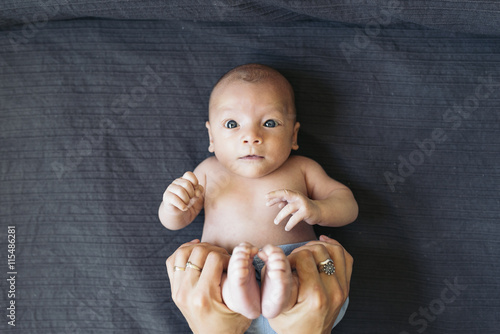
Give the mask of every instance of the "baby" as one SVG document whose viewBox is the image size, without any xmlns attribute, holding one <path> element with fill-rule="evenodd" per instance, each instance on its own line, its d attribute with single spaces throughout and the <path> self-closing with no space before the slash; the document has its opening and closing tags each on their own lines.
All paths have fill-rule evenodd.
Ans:
<svg viewBox="0 0 500 334">
<path fill-rule="evenodd" d="M 341 226 L 354 222 L 358 213 L 357 204 L 350 189 L 329 177 L 317 162 L 301 156 L 290 156 L 291 150 L 298 150 L 297 137 L 300 125 L 296 120 L 294 94 L 290 83 L 277 71 L 267 66 L 256 64 L 248 64 L 234 68 L 223 76 L 213 88 L 209 102 L 209 120 L 206 124 L 210 140 L 209 151 L 216 154 L 200 163 L 193 172 L 187 172 L 168 186 L 159 209 L 159 218 L 164 226 L 174 231 L 189 225 L 204 207 L 205 217 L 202 240 L 223 247 L 232 253 L 227 272 L 222 281 L 222 297 L 228 308 L 253 320 L 261 314 L 267 318 L 273 318 L 294 306 L 297 300 L 297 284 L 285 254 L 280 247 L 272 246 L 292 244 L 297 247 L 316 238 L 312 225 L 331 226 Z M 256 254 L 264 263 L 261 288 L 256 279 L 253 261 Z"/>
</svg>

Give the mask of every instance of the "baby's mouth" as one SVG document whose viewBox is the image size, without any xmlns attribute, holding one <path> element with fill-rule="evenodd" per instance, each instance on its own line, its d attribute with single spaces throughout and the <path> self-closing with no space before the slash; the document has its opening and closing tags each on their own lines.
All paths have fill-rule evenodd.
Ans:
<svg viewBox="0 0 500 334">
<path fill-rule="evenodd" d="M 247 160 L 257 160 L 265 158 L 263 156 L 255 155 L 248 155 L 240 157 L 240 159 Z"/>
</svg>

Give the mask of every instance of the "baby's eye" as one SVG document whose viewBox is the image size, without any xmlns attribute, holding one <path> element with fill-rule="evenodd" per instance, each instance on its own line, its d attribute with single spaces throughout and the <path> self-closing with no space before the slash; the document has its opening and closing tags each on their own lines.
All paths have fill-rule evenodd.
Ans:
<svg viewBox="0 0 500 334">
<path fill-rule="evenodd" d="M 237 127 L 238 125 L 239 124 L 235 121 L 233 120 L 229 120 L 225 122 L 225 127 L 229 129 L 232 129 Z"/>
<path fill-rule="evenodd" d="M 272 128 L 278 126 L 278 123 L 274 120 L 267 120 L 264 124 L 265 127 L 269 127 Z"/>
</svg>

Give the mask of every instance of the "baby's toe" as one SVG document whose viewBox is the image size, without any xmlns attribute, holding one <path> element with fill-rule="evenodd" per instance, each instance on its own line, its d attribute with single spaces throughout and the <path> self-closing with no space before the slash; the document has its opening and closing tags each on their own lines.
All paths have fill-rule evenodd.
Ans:
<svg viewBox="0 0 500 334">
<path fill-rule="evenodd" d="M 287 274 L 287 275 L 291 273 L 290 265 L 288 259 L 284 253 L 281 248 L 269 245 L 264 247 L 259 255 L 263 260 L 266 264 L 265 269 L 266 274 L 270 276 L 278 275 Z"/>
<path fill-rule="evenodd" d="M 258 249 L 254 246 L 252 244 L 248 243 L 244 242 L 246 243 L 241 243 L 234 248 L 232 252 L 232 256 L 236 255 L 241 256 L 252 256 L 252 254 L 256 254 L 258 251 Z"/>
<path fill-rule="evenodd" d="M 230 280 L 234 282 L 238 282 L 247 281 L 250 276 L 254 275 L 253 266 L 253 258 L 258 251 L 255 247 L 248 243 L 244 243 L 239 245 L 233 249 L 233 252 L 230 259 L 227 272 Z"/>
</svg>

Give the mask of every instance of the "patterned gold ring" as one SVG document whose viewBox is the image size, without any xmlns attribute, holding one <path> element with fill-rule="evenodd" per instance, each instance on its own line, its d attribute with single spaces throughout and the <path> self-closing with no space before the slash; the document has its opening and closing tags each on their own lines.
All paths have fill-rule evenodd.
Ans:
<svg viewBox="0 0 500 334">
<path fill-rule="evenodd" d="M 329 258 L 324 261 L 323 261 L 318 264 L 318 268 L 319 272 L 322 272 L 328 275 L 333 275 L 335 272 L 335 268 L 333 260 Z"/>
</svg>

